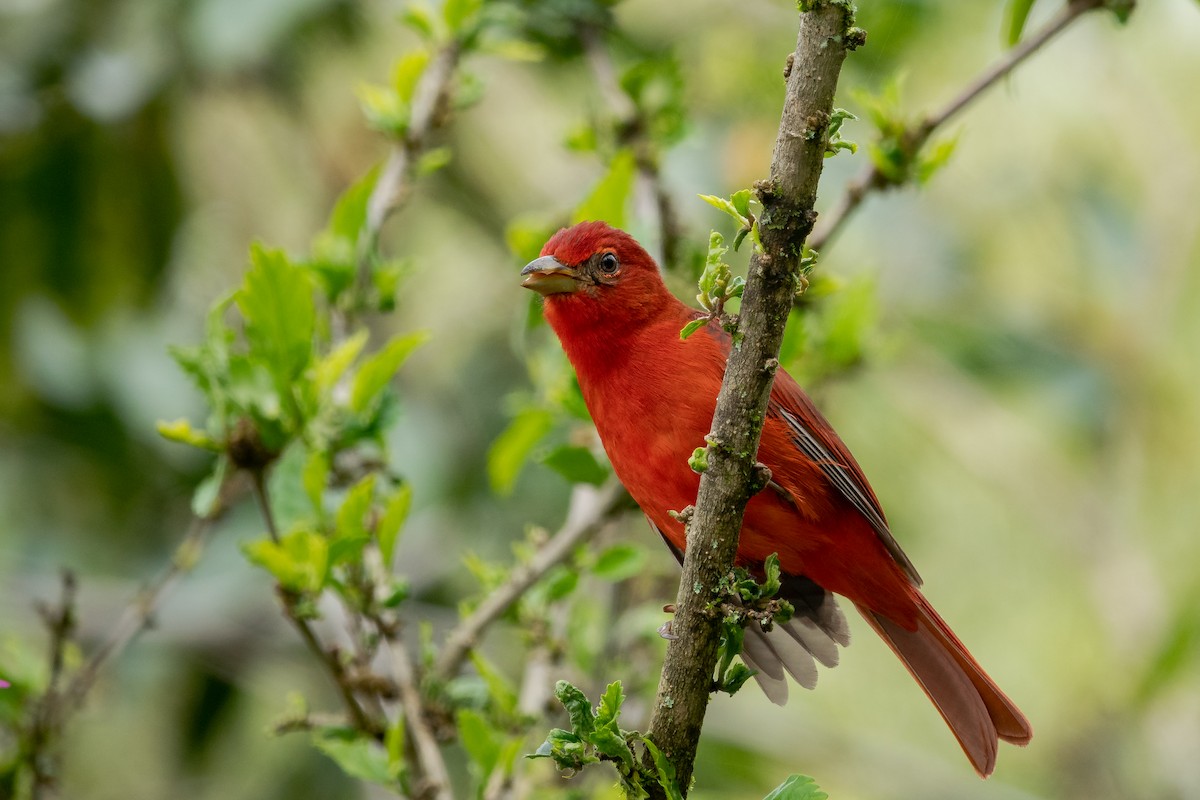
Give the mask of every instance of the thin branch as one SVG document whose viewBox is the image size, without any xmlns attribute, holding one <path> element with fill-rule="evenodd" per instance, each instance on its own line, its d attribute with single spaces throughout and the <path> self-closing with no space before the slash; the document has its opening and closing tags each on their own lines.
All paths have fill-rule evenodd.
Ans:
<svg viewBox="0 0 1200 800">
<path fill-rule="evenodd" d="M 945 105 L 911 128 L 902 138 L 905 151 L 911 155 L 917 154 L 933 133 L 1054 38 L 1073 22 L 1088 12 L 1103 7 L 1106 0 L 1075 0 L 1068 3 L 1044 26 L 1005 54 L 995 63 L 978 76 Z M 843 194 L 832 210 L 826 213 L 807 242 L 811 249 L 821 252 L 870 193 L 897 185 L 896 181 L 887 177 L 872 163 L 847 185 Z"/>
<path fill-rule="evenodd" d="M 763 210 L 758 224 L 763 248 L 751 258 L 738 332 L 741 342 L 729 357 L 708 441 L 708 466 L 702 476 L 696 505 L 687 524 L 687 544 L 674 621 L 675 638 L 670 642 L 649 727 L 649 738 L 674 765 L 679 788 L 685 794 L 690 786 L 697 744 L 712 686 L 719 639 L 719 623 L 708 607 L 718 596 L 718 585 L 732 567 L 746 503 L 768 482 L 769 471 L 755 459 L 786 320 L 796 289 L 800 256 L 815 216 L 814 207 L 836 87 L 845 53 L 863 43 L 866 34 L 854 26 L 853 14 L 846 3 L 814 2 L 802 15 L 768 181 L 755 185 Z M 666 797 L 656 785 L 650 793 L 654 799 Z M 654 764 L 647 752 L 643 765 L 653 772 Z"/>
<path fill-rule="evenodd" d="M 413 746 L 422 776 L 422 784 L 415 793 L 417 797 L 435 800 L 453 800 L 449 775 L 436 737 L 425 715 L 423 698 L 417 685 L 413 665 L 397 633 L 375 620 L 384 639 L 392 668 L 392 676 L 396 683 L 405 720 L 405 731 Z"/>
<path fill-rule="evenodd" d="M 285 615 L 296 629 L 310 651 L 324 664 L 336 687 L 356 728 L 378 738 L 384 732 L 378 721 L 370 717 L 359 702 L 351 685 L 348 674 L 336 651 L 326 648 L 320 641 L 306 618 L 298 612 L 298 605 L 301 598 L 295 593 L 280 586 L 278 592 Z M 273 512 L 271 508 L 262 470 L 256 470 L 252 475 L 253 490 L 271 539 L 277 543 L 280 539 Z"/>
<path fill-rule="evenodd" d="M 643 189 L 652 197 L 658 218 L 661 255 L 659 262 L 667 269 L 677 267 L 683 240 L 683 232 L 673 198 L 667 187 L 661 171 L 658 149 L 647 134 L 648 122 L 620 86 L 617 72 L 610 53 L 601 40 L 601 35 L 594 27 L 584 26 L 579 33 L 585 56 L 601 95 L 616 119 L 620 143 L 631 148 Z"/>
<path fill-rule="evenodd" d="M 598 532 L 606 521 L 627 504 L 627 493 L 615 479 L 611 480 L 598 490 L 586 485 L 576 485 L 567 518 L 562 527 L 534 555 L 530 561 L 515 568 L 507 582 L 490 593 L 474 611 L 457 625 L 446 638 L 433 673 L 437 680 L 445 681 L 453 678 L 488 626 L 494 622 L 531 586 L 553 567 L 566 560 L 577 546 L 585 542 Z"/>
<path fill-rule="evenodd" d="M 68 709 L 62 702 L 59 686 L 62 677 L 65 650 L 76 629 L 76 604 L 77 581 L 72 571 L 64 570 L 62 574 L 62 591 L 59 603 L 54 607 L 39 605 L 38 610 L 50 632 L 50 671 L 46 690 L 34 705 L 26 739 L 23 756 L 32 769 L 32 799 L 39 800 L 44 791 L 52 790 L 55 779 L 55 759 L 47 753 L 61 729 Z"/>
<path fill-rule="evenodd" d="M 442 46 L 436 53 L 419 80 L 415 89 L 408 125 L 404 137 L 393 146 L 368 200 L 365 226 L 360 245 L 359 286 L 365 290 L 370 283 L 371 259 L 386 219 L 407 202 L 412 190 L 420 157 L 427 148 L 431 134 L 444 125 L 447 119 L 455 74 L 463 52 L 461 44 L 456 38 Z"/>
</svg>

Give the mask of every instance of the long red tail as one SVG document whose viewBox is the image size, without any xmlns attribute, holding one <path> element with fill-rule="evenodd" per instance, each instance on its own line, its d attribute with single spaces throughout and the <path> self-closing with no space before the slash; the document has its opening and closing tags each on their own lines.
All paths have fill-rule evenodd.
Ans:
<svg viewBox="0 0 1200 800">
<path fill-rule="evenodd" d="M 912 631 L 861 605 L 857 606 L 861 614 L 902 661 L 941 714 L 979 775 L 986 778 L 994 770 L 999 739 L 1024 747 L 1032 737 L 1032 728 L 1022 713 L 981 668 L 961 642 L 915 587 L 911 590 L 918 611 L 917 628 Z"/>
</svg>

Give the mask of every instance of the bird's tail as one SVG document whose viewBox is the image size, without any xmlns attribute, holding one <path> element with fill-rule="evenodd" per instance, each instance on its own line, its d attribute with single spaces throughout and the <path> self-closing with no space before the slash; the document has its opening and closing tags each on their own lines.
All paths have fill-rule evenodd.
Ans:
<svg viewBox="0 0 1200 800">
<path fill-rule="evenodd" d="M 1024 747 L 1032 737 L 1032 728 L 1022 713 L 983 670 L 948 626 L 916 588 L 910 589 L 918 611 L 916 629 L 911 630 L 861 605 L 858 610 L 905 665 L 941 714 L 979 775 L 986 778 L 994 770 L 999 739 Z"/>
</svg>

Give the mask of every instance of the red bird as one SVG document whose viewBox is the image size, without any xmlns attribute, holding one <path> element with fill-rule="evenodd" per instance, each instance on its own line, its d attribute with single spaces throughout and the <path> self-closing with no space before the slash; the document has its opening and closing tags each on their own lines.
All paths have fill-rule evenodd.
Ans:
<svg viewBox="0 0 1200 800">
<path fill-rule="evenodd" d="M 849 644 L 848 627 L 833 595 L 847 597 L 901 660 L 940 712 L 978 773 L 985 778 L 994 770 L 999 740 L 1025 746 L 1033 735 L 1028 721 L 983 670 L 919 591 L 920 577 L 892 535 L 876 496 L 848 449 L 791 376 L 780 369 L 774 381 L 757 458 L 771 468 L 772 482 L 747 505 L 737 556 L 738 564 L 755 567 L 777 552 L 785 575 L 781 594 L 797 607 L 794 619 L 768 633 L 749 627 L 743 655 L 770 700 L 782 705 L 788 695 L 784 669 L 802 686 L 813 689 L 817 676 L 815 660 L 828 667 L 837 665 L 839 645 Z M 700 477 L 688 467 L 688 458 L 709 431 L 731 341 L 714 322 L 682 341 L 679 330 L 702 315 L 669 293 L 654 261 L 630 235 L 600 222 L 586 222 L 558 231 L 523 271 L 523 285 L 545 296 L 544 313 L 575 369 L 582 393 L 614 470 L 653 525 L 680 558 L 686 541 L 683 526 L 668 513 L 695 503 Z"/>
</svg>

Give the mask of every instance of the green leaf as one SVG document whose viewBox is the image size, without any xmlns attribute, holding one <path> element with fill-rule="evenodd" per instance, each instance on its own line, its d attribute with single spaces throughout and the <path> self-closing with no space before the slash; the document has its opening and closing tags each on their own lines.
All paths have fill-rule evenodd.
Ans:
<svg viewBox="0 0 1200 800">
<path fill-rule="evenodd" d="M 943 167 L 948 163 L 956 148 L 958 141 L 958 135 L 943 138 L 932 144 L 925 147 L 918 156 L 915 168 L 915 178 L 920 185 L 927 182 Z"/>
<path fill-rule="evenodd" d="M 334 761 L 348 775 L 354 778 L 384 785 L 391 785 L 396 781 L 389 764 L 389 757 L 387 751 L 372 739 L 349 728 L 324 728 L 312 733 L 312 743 L 316 748 Z"/>
<path fill-rule="evenodd" d="M 228 457 L 222 456 L 217 459 L 212 470 L 197 486 L 193 493 L 191 504 L 193 514 L 200 519 L 206 519 L 220 509 L 220 491 L 228 472 L 229 462 Z"/>
<path fill-rule="evenodd" d="M 472 664 L 488 691 L 488 698 L 493 709 L 503 717 L 515 717 L 518 713 L 519 699 L 517 691 L 502 673 L 484 657 L 476 651 L 471 651 L 470 658 Z"/>
<path fill-rule="evenodd" d="M 737 693 L 742 687 L 756 673 L 741 663 L 737 663 L 732 666 L 726 675 L 720 690 L 727 693 L 731 696 Z"/>
<path fill-rule="evenodd" d="M 481 782 L 486 780 L 495 767 L 500 753 L 501 743 L 499 734 L 487 723 L 483 716 L 472 710 L 463 708 L 456 713 L 456 721 L 461 743 L 469 758 L 478 769 Z"/>
<path fill-rule="evenodd" d="M 615 724 L 619 718 L 621 707 L 624 701 L 623 687 L 620 680 L 608 684 L 597 707 L 596 718 L 596 726 L 605 727 Z"/>
<path fill-rule="evenodd" d="M 510 493 L 522 468 L 534 446 L 549 432 L 553 425 L 553 415 L 548 411 L 537 408 L 527 408 L 519 413 L 493 443 L 489 451 L 487 468 L 490 483 L 494 491 L 502 495 Z"/>
<path fill-rule="evenodd" d="M 605 221 L 614 227 L 625 228 L 625 209 L 633 188 L 636 171 L 635 159 L 631 151 L 622 148 L 613 158 L 606 173 L 596 185 L 590 194 L 575 210 L 573 217 L 574 222 L 597 220 Z"/>
<path fill-rule="evenodd" d="M 274 377 L 282 393 L 304 372 L 311 358 L 315 319 L 312 285 L 307 275 L 289 261 L 283 251 L 266 249 L 256 242 L 251 248 L 252 267 L 247 273 L 236 300 L 246 322 L 245 329 L 252 360 L 265 365 Z"/>
<path fill-rule="evenodd" d="M 710 317 L 702 317 L 686 324 L 681 330 L 679 335 L 681 340 L 685 340 L 698 330 L 706 325 L 710 321 Z"/>
<path fill-rule="evenodd" d="M 357 241 L 365 224 L 369 199 L 375 187 L 380 168 L 374 167 L 344 190 L 335 203 L 325 231 L 333 236 L 345 239 L 353 243 Z"/>
<path fill-rule="evenodd" d="M 651 755 L 657 771 L 659 784 L 663 788 L 668 800 L 685 800 L 676 780 L 676 774 L 674 766 L 664 754 L 648 739 L 643 738 L 643 745 Z"/>
<path fill-rule="evenodd" d="M 1014 46 L 1019 42 L 1029 15 L 1035 0 L 1010 0 L 1006 13 L 1006 27 L 1005 42 L 1010 47 Z"/>
<path fill-rule="evenodd" d="M 483 4 L 483 0 L 446 0 L 443 9 L 443 17 L 450 31 L 456 34 L 463 32 L 467 24 L 473 21 L 478 14 Z"/>
<path fill-rule="evenodd" d="M 599 486 L 607 479 L 609 471 L 604 465 L 600 463 L 590 449 L 583 446 L 563 445 L 554 449 L 542 459 L 542 463 L 554 470 L 572 483 L 584 483 Z"/>
<path fill-rule="evenodd" d="M 781 568 L 779 558 L 777 553 L 772 553 L 765 560 L 764 565 L 765 579 L 762 585 L 761 597 L 768 598 L 775 596 L 778 592 L 781 586 L 780 576 L 781 574 Z"/>
<path fill-rule="evenodd" d="M 625 580 L 639 573 L 643 566 L 646 555 L 644 550 L 636 545 L 622 543 L 611 546 L 599 555 L 590 570 L 598 577 L 615 582 Z"/>
<path fill-rule="evenodd" d="M 179 419 L 173 422 L 157 421 L 157 427 L 158 434 L 169 440 L 198 448 L 215 452 L 221 452 L 223 448 L 222 444 L 216 441 L 205 432 L 192 428 L 190 423 L 185 419 Z"/>
<path fill-rule="evenodd" d="M 382 349 L 365 360 L 356 374 L 351 390 L 350 408 L 358 414 L 364 414 L 375 405 L 380 394 L 413 351 L 430 337 L 424 332 L 416 332 L 411 334 L 395 336 Z"/>
<path fill-rule="evenodd" d="M 395 489 L 388 498 L 376 528 L 376 534 L 380 550 L 385 566 L 390 565 L 393 560 L 398 535 L 410 512 L 412 499 L 412 492 L 410 484 L 404 483 Z"/>
<path fill-rule="evenodd" d="M 418 177 L 426 176 L 443 168 L 451 162 L 454 152 L 448 147 L 437 147 L 424 152 L 416 163 L 415 172 Z"/>
<path fill-rule="evenodd" d="M 748 216 L 740 211 L 734 203 L 724 198 L 713 195 L 706 195 L 702 194 L 698 196 L 712 206 L 726 213 L 738 223 L 739 227 L 750 227 Z"/>
<path fill-rule="evenodd" d="M 265 569 L 286 589 L 301 592 L 317 592 L 323 587 L 328 575 L 329 557 L 328 544 L 324 537 L 313 531 L 301 528 L 284 536 L 278 544 L 270 540 L 260 540 L 244 544 L 241 549 L 252 563 Z"/>
<path fill-rule="evenodd" d="M 376 473 L 369 473 L 349 489 L 336 515 L 335 524 L 335 534 L 331 540 L 329 550 L 329 561 L 331 565 L 352 561 L 360 557 L 364 546 L 370 537 L 367 527 L 367 516 L 373 504 Z"/>
<path fill-rule="evenodd" d="M 391 87 L 400 101 L 407 107 L 411 103 L 415 93 L 416 87 L 431 58 L 430 51 L 423 49 L 417 49 L 406 53 L 396 61 L 393 66 L 391 78 Z"/>
<path fill-rule="evenodd" d="M 554 232 L 554 225 L 548 225 L 536 218 L 528 217 L 511 221 L 505 231 L 505 240 L 509 250 L 523 262 L 531 261 L 538 257 L 542 247 Z M 540 319 L 540 303 L 538 303 L 539 315 Z"/>
<path fill-rule="evenodd" d="M 748 218 L 750 214 L 750 210 L 749 205 L 751 197 L 751 191 L 748 189 L 742 189 L 733 193 L 730 198 L 730 203 L 738 214 L 744 218 Z"/>
<path fill-rule="evenodd" d="M 302 475 L 302 481 L 305 492 L 318 517 L 322 516 L 324 512 L 323 497 L 324 491 L 327 485 L 330 472 L 330 463 L 328 454 L 321 451 L 311 451 L 304 465 Z"/>
<path fill-rule="evenodd" d="M 572 684 L 564 680 L 560 680 L 556 682 L 555 695 L 565 708 L 571 721 L 573 731 L 585 741 L 595 729 L 595 722 L 590 703 L 584 693 Z"/>
<path fill-rule="evenodd" d="M 763 800 L 828 800 L 828 794 L 821 790 L 813 779 L 805 775 L 793 774 L 766 796 Z"/>
<path fill-rule="evenodd" d="M 708 455 L 707 447 L 697 447 L 689 458 L 688 463 L 689 467 L 695 472 L 702 475 L 707 469 L 708 465 L 707 455 Z"/>
<path fill-rule="evenodd" d="M 323 393 L 329 391 L 359 356 L 368 340 L 369 334 L 367 329 L 363 328 L 339 344 L 330 352 L 320 358 L 315 365 L 315 382 L 318 390 Z"/>
</svg>

